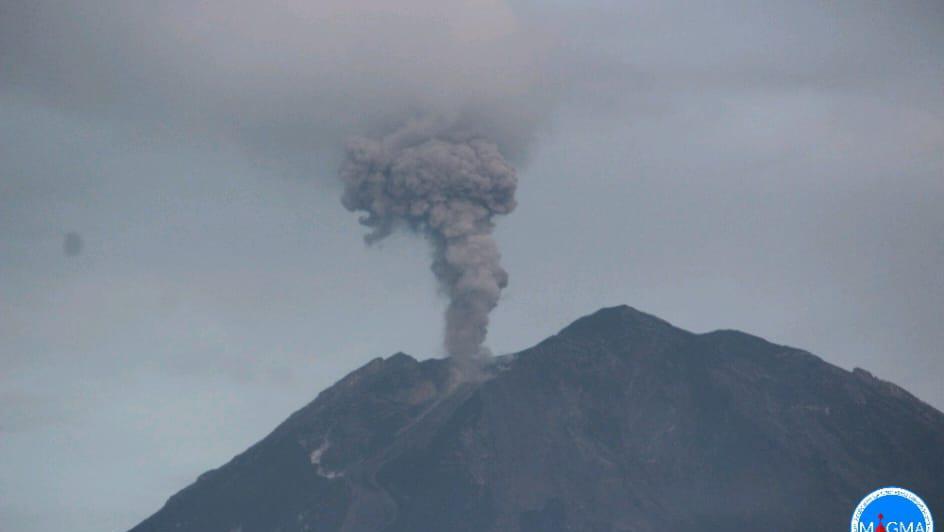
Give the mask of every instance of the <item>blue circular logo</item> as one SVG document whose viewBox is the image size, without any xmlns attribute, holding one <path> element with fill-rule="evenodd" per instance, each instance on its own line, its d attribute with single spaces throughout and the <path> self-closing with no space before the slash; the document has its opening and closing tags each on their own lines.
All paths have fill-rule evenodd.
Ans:
<svg viewBox="0 0 944 532">
<path fill-rule="evenodd" d="M 913 493 L 905 489 L 897 487 L 887 487 L 876 490 L 865 497 L 858 505 L 852 517 L 851 526 L 851 532 L 933 532 L 933 521 L 930 512 L 922 499 Z"/>
</svg>

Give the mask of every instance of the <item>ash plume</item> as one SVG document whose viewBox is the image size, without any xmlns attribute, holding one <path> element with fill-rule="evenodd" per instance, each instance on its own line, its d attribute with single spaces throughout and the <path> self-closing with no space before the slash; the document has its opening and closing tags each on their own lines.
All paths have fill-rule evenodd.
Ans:
<svg viewBox="0 0 944 532">
<path fill-rule="evenodd" d="M 503 156 L 495 143 L 486 138 L 455 131 L 427 121 L 409 123 L 393 133 L 379 139 L 355 138 L 348 143 L 346 158 L 340 169 L 340 177 L 344 183 L 343 205 L 352 212 L 364 212 L 359 222 L 372 229 L 364 238 L 369 244 L 383 239 L 396 229 L 402 228 L 424 235 L 433 248 L 432 270 L 449 302 L 445 315 L 445 347 L 450 356 L 467 362 L 488 354 L 483 344 L 486 337 L 490 311 L 497 305 L 502 290 L 508 284 L 508 273 L 500 266 L 500 254 L 492 233 L 495 215 L 508 214 L 515 208 L 516 172 Z"/>
</svg>

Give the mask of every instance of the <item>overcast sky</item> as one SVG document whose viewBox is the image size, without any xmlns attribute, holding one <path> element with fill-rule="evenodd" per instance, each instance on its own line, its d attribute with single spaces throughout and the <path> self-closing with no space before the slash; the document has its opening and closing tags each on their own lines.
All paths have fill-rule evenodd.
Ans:
<svg viewBox="0 0 944 532">
<path fill-rule="evenodd" d="M 126 530 L 160 507 L 167 497 L 253 443 L 331 383 L 368 360 L 403 350 L 421 358 L 441 355 L 443 301 L 429 271 L 429 246 L 414 235 L 398 235 L 367 249 L 357 218 L 340 207 L 337 170 L 343 142 L 352 134 L 378 134 L 417 114 L 454 116 L 495 139 L 519 170 L 518 210 L 498 220 L 497 236 L 511 281 L 493 317 L 488 344 L 498 354 L 526 348 L 600 306 L 625 303 L 697 332 L 731 327 L 806 349 L 843 368 L 862 367 L 944 408 L 944 4 L 938 1 L 515 2 L 470 0 L 199 2 L 0 0 L 0 530 L 29 532 Z"/>
</svg>

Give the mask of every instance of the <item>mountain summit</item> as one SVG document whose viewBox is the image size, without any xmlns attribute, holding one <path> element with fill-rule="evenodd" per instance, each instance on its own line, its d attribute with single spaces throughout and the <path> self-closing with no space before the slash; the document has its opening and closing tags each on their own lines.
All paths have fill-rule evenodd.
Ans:
<svg viewBox="0 0 944 532">
<path fill-rule="evenodd" d="M 738 532 L 846 529 L 855 504 L 870 491 L 890 484 L 905 487 L 922 496 L 934 513 L 944 512 L 944 415 L 897 386 L 861 370 L 844 371 L 811 354 L 733 330 L 694 334 L 627 306 L 603 309 L 574 323 L 528 350 L 497 358 L 479 379 L 461 379 L 448 360 L 417 360 L 402 353 L 370 362 L 327 389 L 257 444 L 170 498 L 163 508 L 131 532 L 270 532 L 274 531 L 411 532 L 633 532 L 722 530 Z"/>
</svg>

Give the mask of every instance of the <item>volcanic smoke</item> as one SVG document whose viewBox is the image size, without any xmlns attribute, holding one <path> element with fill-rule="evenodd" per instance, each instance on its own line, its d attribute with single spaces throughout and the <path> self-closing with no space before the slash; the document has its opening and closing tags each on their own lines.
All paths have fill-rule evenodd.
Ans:
<svg viewBox="0 0 944 532">
<path fill-rule="evenodd" d="M 508 284 L 508 273 L 500 266 L 500 253 L 492 234 L 495 215 L 508 214 L 515 208 L 516 171 L 504 158 L 495 143 L 485 138 L 460 132 L 431 121 L 414 121 L 379 139 L 358 137 L 350 141 L 339 174 L 345 185 L 342 203 L 349 211 L 365 213 L 359 222 L 372 230 L 364 238 L 368 244 L 381 240 L 400 227 L 424 235 L 433 248 L 432 270 L 449 302 L 445 315 L 445 347 L 450 356 L 466 361 L 489 355 L 484 347 L 490 312 L 498 303 L 501 291 Z"/>
</svg>

